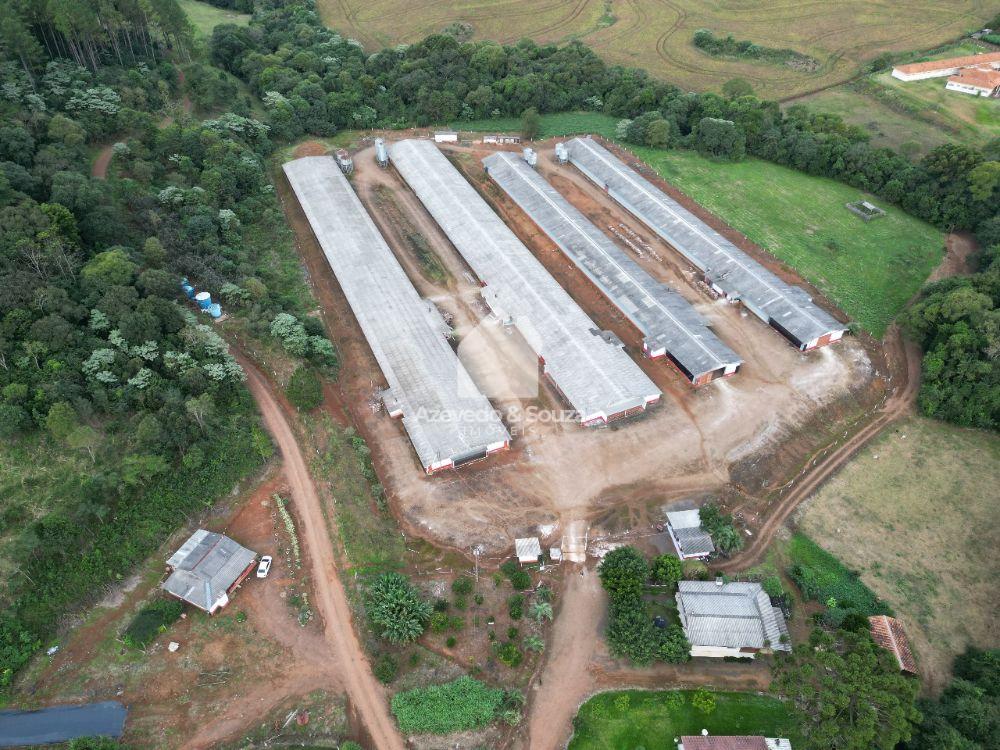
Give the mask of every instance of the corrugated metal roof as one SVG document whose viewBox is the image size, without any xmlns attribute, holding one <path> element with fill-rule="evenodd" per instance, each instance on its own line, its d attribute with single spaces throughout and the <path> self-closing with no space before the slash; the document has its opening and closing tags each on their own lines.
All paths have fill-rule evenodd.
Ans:
<svg viewBox="0 0 1000 750">
<path fill-rule="evenodd" d="M 713 541 L 709 533 L 698 527 L 690 527 L 684 528 L 674 529 L 673 533 L 679 544 L 682 551 L 685 555 L 699 555 L 712 553 L 715 549 Z"/>
<path fill-rule="evenodd" d="M 334 160 L 325 156 L 301 158 L 284 165 L 284 170 L 390 387 L 391 400 L 402 409 L 402 421 L 421 463 L 427 469 L 443 461 L 474 454 L 511 438 L 488 400 L 478 390 L 444 336 L 444 321 L 431 303 L 422 300 Z"/>
<path fill-rule="evenodd" d="M 571 162 L 592 180 L 675 248 L 731 297 L 737 297 L 753 312 L 767 322 L 771 318 L 803 345 L 829 333 L 848 329 L 815 304 L 804 289 L 785 282 L 644 178 L 591 138 L 576 138 L 567 143 Z"/>
<path fill-rule="evenodd" d="M 782 612 L 770 605 L 770 600 L 759 583 L 733 582 L 720 585 L 713 582 L 680 581 L 676 596 L 681 623 L 691 645 L 736 648 L 766 648 L 791 651 L 790 643 L 781 643 L 781 635 L 788 635 Z"/>
<path fill-rule="evenodd" d="M 701 528 L 700 511 L 698 508 L 689 510 L 666 512 L 667 520 L 670 526 L 675 529 L 696 528 Z"/>
<path fill-rule="evenodd" d="M 941 70 L 949 70 L 973 65 L 994 64 L 1000 63 L 1000 52 L 989 52 L 980 54 L 957 57 L 924 62 L 907 64 L 896 66 L 893 70 L 910 75 L 917 73 Z"/>
<path fill-rule="evenodd" d="M 163 589 L 200 608 L 209 611 L 221 597 L 256 559 L 256 553 L 240 545 L 229 537 L 199 528 L 167 562 L 173 571 L 162 585 Z"/>
<path fill-rule="evenodd" d="M 740 357 L 714 335 L 708 324 L 680 294 L 654 278 L 588 220 L 541 176 L 516 155 L 500 151 L 483 160 L 491 177 L 553 240 L 563 251 L 633 323 L 646 337 L 647 350 L 654 352 L 664 348 L 695 378 L 728 366 L 734 368 L 741 363 Z"/>
<path fill-rule="evenodd" d="M 531 537 L 529 538 L 519 538 L 515 539 L 515 550 L 516 556 L 520 559 L 537 559 L 541 556 L 542 552 L 540 543 L 538 537 Z"/>
<path fill-rule="evenodd" d="M 543 360 L 545 371 L 582 419 L 605 418 L 643 405 L 660 397 L 660 390 L 624 352 L 620 342 L 606 339 L 587 316 L 431 141 L 404 140 L 391 145 L 391 156 L 397 169 L 485 286 L 482 295 L 497 316 L 510 319 Z"/>
</svg>

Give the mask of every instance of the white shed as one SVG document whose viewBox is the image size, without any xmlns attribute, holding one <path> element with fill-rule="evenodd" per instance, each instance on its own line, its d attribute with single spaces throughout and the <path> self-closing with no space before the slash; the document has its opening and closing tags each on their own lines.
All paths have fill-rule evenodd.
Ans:
<svg viewBox="0 0 1000 750">
<path fill-rule="evenodd" d="M 458 133 L 455 131 L 435 131 L 434 136 L 434 141 L 437 143 L 454 142 L 458 142 Z"/>
<path fill-rule="evenodd" d="M 540 542 L 537 537 L 530 537 L 528 538 L 519 538 L 515 539 L 515 549 L 516 555 L 520 564 L 531 564 L 539 562 L 542 552 Z"/>
</svg>

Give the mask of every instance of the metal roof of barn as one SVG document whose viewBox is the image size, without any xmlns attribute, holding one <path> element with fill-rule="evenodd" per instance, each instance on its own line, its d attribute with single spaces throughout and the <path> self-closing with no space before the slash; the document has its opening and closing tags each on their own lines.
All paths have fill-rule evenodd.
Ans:
<svg viewBox="0 0 1000 750">
<path fill-rule="evenodd" d="M 482 295 L 497 316 L 511 321 L 544 362 L 544 370 L 583 420 L 608 417 L 646 404 L 659 398 L 660 390 L 625 353 L 620 342 L 604 335 L 433 143 L 425 140 L 403 140 L 392 145 L 391 154 L 397 169 L 485 286 Z"/>
<path fill-rule="evenodd" d="M 256 553 L 242 546 L 227 536 L 200 528 L 168 559 L 167 565 L 174 570 L 161 587 L 168 592 L 208 612 L 256 559 Z"/>
<path fill-rule="evenodd" d="M 516 155 L 500 151 L 483 160 L 491 177 L 539 226 L 644 335 L 648 351 L 666 349 L 693 378 L 729 366 L 735 367 L 741 363 L 740 357 L 716 337 L 705 320 L 679 293 L 654 278 L 574 207 L 540 175 Z"/>
<path fill-rule="evenodd" d="M 530 537 L 526 538 L 515 538 L 515 553 L 519 560 L 536 560 L 541 557 L 542 551 L 539 539 L 536 537 Z"/>
<path fill-rule="evenodd" d="M 733 582 L 720 585 L 714 582 L 692 581 L 680 581 L 676 597 L 681 623 L 690 643 L 697 646 L 711 646 L 731 648 L 766 648 L 791 651 L 790 643 L 781 643 L 781 636 L 788 633 L 783 614 L 770 604 L 770 599 L 759 583 Z"/>
<path fill-rule="evenodd" d="M 644 178 L 591 138 L 576 138 L 568 142 L 570 161 L 585 175 L 607 191 L 609 195 L 650 227 L 700 270 L 706 273 L 714 284 L 732 297 L 738 298 L 753 312 L 766 321 L 773 320 L 803 345 L 828 333 L 847 330 L 846 326 L 816 305 L 805 290 L 785 282 Z"/>
<path fill-rule="evenodd" d="M 447 327 L 434 305 L 421 299 L 344 175 L 330 156 L 305 157 L 285 164 L 284 169 L 328 261 L 388 383 L 390 392 L 387 401 L 401 408 L 403 425 L 425 470 L 444 462 L 483 452 L 488 448 L 509 441 L 510 437 L 489 401 L 480 393 L 446 339 Z"/>
</svg>

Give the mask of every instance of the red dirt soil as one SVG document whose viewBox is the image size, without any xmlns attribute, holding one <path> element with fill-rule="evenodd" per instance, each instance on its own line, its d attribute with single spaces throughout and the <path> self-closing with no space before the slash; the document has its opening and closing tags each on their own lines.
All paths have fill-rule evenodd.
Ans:
<svg viewBox="0 0 1000 750">
<path fill-rule="evenodd" d="M 350 606 L 338 574 L 334 553 L 319 496 L 289 422 L 274 396 L 269 382 L 246 357 L 236 356 L 248 377 L 247 384 L 258 405 L 267 428 L 282 454 L 285 473 L 302 530 L 303 546 L 309 551 L 315 602 L 324 623 L 327 646 L 336 662 L 350 702 L 357 712 L 375 747 L 381 750 L 403 749 L 404 744 L 387 709 L 385 691 L 377 684 L 353 627 Z M 274 686 L 264 686 L 269 691 Z"/>
</svg>

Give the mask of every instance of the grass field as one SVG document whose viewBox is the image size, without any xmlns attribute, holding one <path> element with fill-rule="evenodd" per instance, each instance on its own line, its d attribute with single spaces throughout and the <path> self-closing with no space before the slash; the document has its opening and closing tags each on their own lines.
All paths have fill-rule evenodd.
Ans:
<svg viewBox="0 0 1000 750">
<path fill-rule="evenodd" d="M 888 324 L 919 289 L 943 255 L 943 233 L 891 206 L 885 206 L 889 215 L 866 224 L 845 208 L 845 203 L 867 196 L 880 206 L 882 202 L 833 180 L 814 177 L 780 166 L 753 159 L 735 163 L 717 163 L 690 151 L 671 151 L 637 148 L 634 152 L 656 169 L 666 180 L 796 270 L 838 304 L 850 317 L 880 339 Z"/>
<path fill-rule="evenodd" d="M 16 560 L 23 555 L 18 549 L 20 535 L 31 522 L 75 501 L 81 475 L 95 470 L 85 452 L 72 453 L 59 448 L 39 433 L 22 438 L 0 441 L 0 577 L 7 581 L 16 567 Z"/>
<path fill-rule="evenodd" d="M 818 492 L 797 514 L 798 527 L 848 566 L 861 573 L 861 580 L 890 605 L 905 625 L 930 687 L 940 689 L 947 681 L 953 656 L 970 644 L 991 648 L 997 645 L 996 603 L 1000 597 L 1000 528 L 995 521 L 1000 494 L 996 485 L 1000 470 L 1000 436 L 955 427 L 915 416 L 881 436 Z"/>
<path fill-rule="evenodd" d="M 179 4 L 193 26 L 197 37 L 205 38 L 210 37 L 215 26 L 224 23 L 230 23 L 242 26 L 248 25 L 250 19 L 250 15 L 219 8 L 197 0 L 178 0 Z"/>
<path fill-rule="evenodd" d="M 758 2 L 706 3 L 695 0 L 611 0 L 606 9 L 606 0 L 470 0 L 439 2 L 428 0 L 316 0 L 326 24 L 364 43 L 368 50 L 417 40 L 458 20 L 473 25 L 474 38 L 513 42 L 526 36 L 540 42 L 584 41 L 610 62 L 646 68 L 654 75 L 693 90 L 719 89 L 724 82 L 738 75 L 752 81 L 757 92 L 770 98 L 784 98 L 843 81 L 855 74 L 861 64 L 885 50 L 898 51 L 933 48 L 979 26 L 997 10 L 989 0 L 902 0 L 889 4 L 874 4 L 860 0 L 820 3 L 795 0 L 778 5 Z M 771 47 L 790 48 L 821 61 L 820 70 L 809 73 L 774 65 L 712 58 L 692 46 L 692 34 L 701 27 Z"/>
<path fill-rule="evenodd" d="M 847 122 L 864 127 L 872 136 L 873 144 L 898 148 L 904 144 L 916 144 L 920 150 L 908 145 L 914 155 L 919 155 L 944 142 L 957 141 L 979 146 L 1000 133 L 1000 102 L 945 90 L 945 77 L 913 82 L 898 81 L 888 72 L 865 78 L 858 82 L 832 88 L 797 101 L 817 110 L 839 115 Z M 913 58 L 919 61 L 987 52 L 987 45 L 969 42 L 944 47 L 929 55 Z"/>
<path fill-rule="evenodd" d="M 617 119 L 600 113 L 590 112 L 571 112 L 540 115 L 541 126 L 539 138 L 545 138 L 583 134 L 595 134 L 610 138 L 614 137 Z M 470 132 L 520 132 L 521 122 L 519 118 L 492 118 L 483 120 L 457 121 L 450 124 L 451 129 Z"/>
<path fill-rule="evenodd" d="M 604 693 L 595 696 L 582 705 L 574 722 L 575 732 L 568 746 L 569 750 L 601 750 L 643 748 L 647 750 L 676 750 L 676 739 L 683 735 L 699 735 L 704 728 L 714 735 L 759 735 L 789 738 L 795 748 L 799 733 L 784 704 L 774 698 L 744 693 L 716 693 L 717 702 L 715 711 L 707 715 L 695 709 L 690 702 L 691 691 L 649 691 L 630 690 Z M 627 706 L 622 697 L 627 696 Z"/>
</svg>

